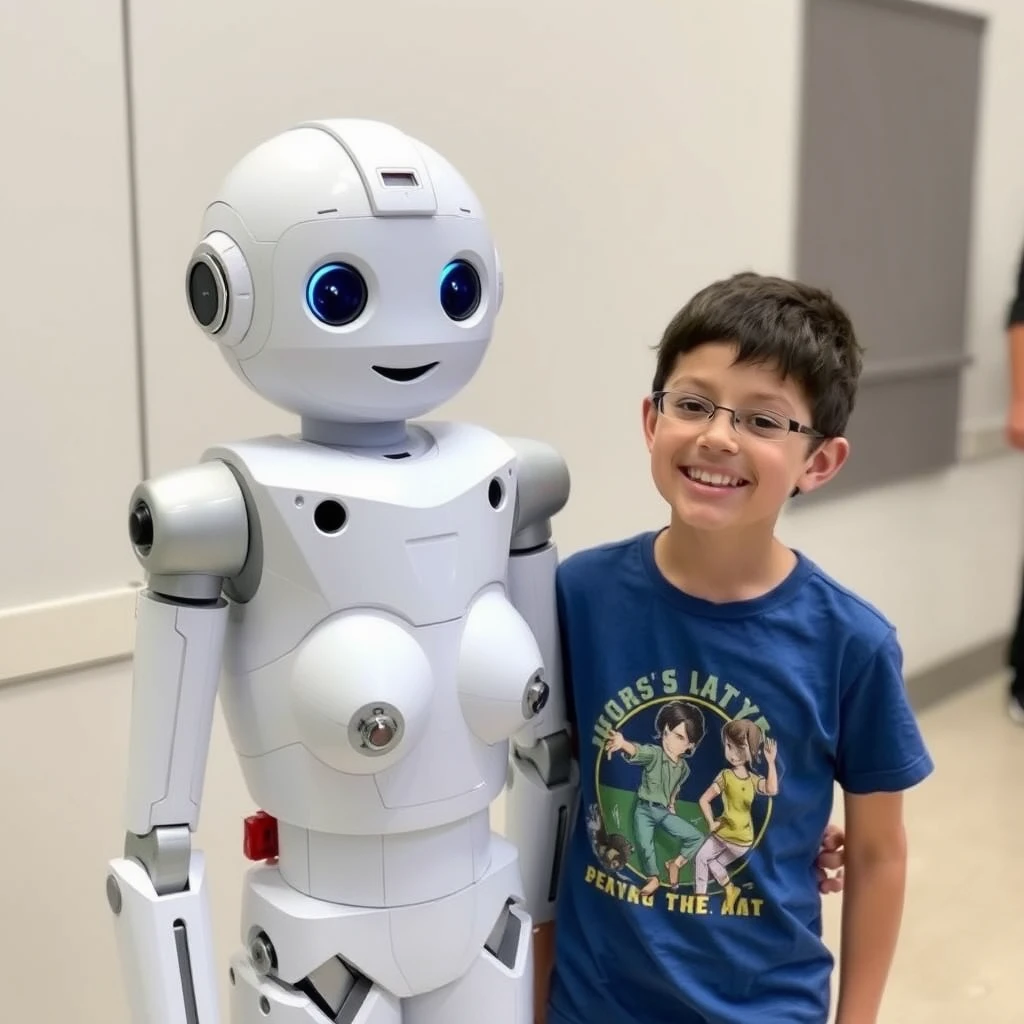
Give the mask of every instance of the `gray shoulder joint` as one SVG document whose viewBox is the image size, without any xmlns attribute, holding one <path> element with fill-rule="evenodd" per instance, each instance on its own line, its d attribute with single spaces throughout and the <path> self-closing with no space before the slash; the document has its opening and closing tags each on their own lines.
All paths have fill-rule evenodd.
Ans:
<svg viewBox="0 0 1024 1024">
<path fill-rule="evenodd" d="M 245 565 L 248 551 L 248 519 L 242 490 L 233 472 L 222 461 L 211 461 L 149 479 L 137 485 L 130 499 L 129 532 L 136 557 L 149 576 L 152 588 L 169 595 L 198 599 L 217 597 L 223 580 L 237 575 Z"/>
<path fill-rule="evenodd" d="M 551 537 L 551 520 L 567 503 L 570 491 L 570 477 L 566 462 L 552 446 L 535 440 L 520 438 L 505 438 L 517 454 L 517 487 L 512 549 L 521 550 L 544 545 Z"/>
</svg>

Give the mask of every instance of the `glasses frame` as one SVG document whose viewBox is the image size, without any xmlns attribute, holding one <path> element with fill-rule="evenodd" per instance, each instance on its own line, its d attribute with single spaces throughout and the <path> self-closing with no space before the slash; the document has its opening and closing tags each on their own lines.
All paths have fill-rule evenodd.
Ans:
<svg viewBox="0 0 1024 1024">
<path fill-rule="evenodd" d="M 686 391 L 660 390 L 652 392 L 651 398 L 659 415 L 666 415 L 663 410 L 665 396 L 672 395 L 693 399 L 710 407 L 706 422 L 711 422 L 720 410 L 729 413 L 732 426 L 737 432 L 745 434 L 749 432 L 738 428 L 737 422 L 740 412 L 749 413 L 761 412 L 781 419 L 787 426 L 786 437 L 790 433 L 796 433 L 820 440 L 827 439 L 825 435 L 811 427 L 772 411 L 768 410 L 749 409 L 737 410 L 717 403 L 705 396 Z M 773 438 L 755 434 L 750 434 L 762 440 L 773 440 Z M 780 436 L 777 440 L 784 439 Z"/>
</svg>

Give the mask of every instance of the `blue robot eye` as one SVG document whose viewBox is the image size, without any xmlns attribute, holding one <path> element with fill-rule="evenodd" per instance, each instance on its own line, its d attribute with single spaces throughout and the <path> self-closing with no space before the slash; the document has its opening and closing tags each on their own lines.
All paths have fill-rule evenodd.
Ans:
<svg viewBox="0 0 1024 1024">
<path fill-rule="evenodd" d="M 342 326 L 353 322 L 361 315 L 367 303 L 368 291 L 364 278 L 357 269 L 347 264 L 333 263 L 320 268 L 310 277 L 306 291 L 306 299 L 309 309 L 320 321 L 331 326 Z"/>
<path fill-rule="evenodd" d="M 473 266 L 464 260 L 454 260 L 446 265 L 441 275 L 440 288 L 440 301 L 445 314 L 454 321 L 462 321 L 472 316 L 479 306 L 481 298 L 481 285 L 479 276 Z"/>
</svg>

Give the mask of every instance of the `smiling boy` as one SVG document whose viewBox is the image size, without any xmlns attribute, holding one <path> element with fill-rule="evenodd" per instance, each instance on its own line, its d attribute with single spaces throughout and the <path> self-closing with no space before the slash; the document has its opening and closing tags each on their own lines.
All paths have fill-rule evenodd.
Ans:
<svg viewBox="0 0 1024 1024">
<path fill-rule="evenodd" d="M 875 1024 L 897 939 L 904 894 L 906 855 L 901 793 L 929 775 L 933 768 L 905 694 L 901 651 L 894 628 L 880 613 L 775 536 L 777 519 L 790 496 L 822 487 L 840 471 L 850 448 L 844 436 L 862 365 L 852 323 L 830 295 L 800 283 L 746 273 L 712 284 L 696 295 L 669 324 L 660 343 L 651 394 L 643 400 L 643 427 L 654 483 L 669 509 L 668 527 L 575 554 L 559 567 L 558 594 L 564 661 L 580 743 L 581 801 L 591 816 L 628 824 L 637 798 L 635 778 L 621 760 L 606 757 L 624 733 L 655 735 L 660 708 L 684 702 L 717 732 L 742 721 L 764 738 L 747 746 L 771 752 L 772 783 L 744 802 L 752 840 L 717 859 L 713 882 L 679 862 L 709 859 L 692 846 L 675 861 L 679 837 L 666 835 L 656 858 L 634 854 L 626 867 L 636 884 L 608 876 L 591 848 L 581 816 L 566 857 L 555 928 L 555 956 L 546 1024 L 738 1024 L 826 1024 L 833 959 L 822 941 L 820 883 L 814 867 L 838 782 L 846 802 L 845 885 L 837 1024 Z M 722 751 L 705 743 L 688 754 L 686 780 L 666 811 L 706 832 L 708 827 L 698 801 L 722 774 Z M 654 883 L 647 876 L 664 863 L 672 872 Z M 642 852 L 647 834 L 623 839 Z M 549 966 L 538 953 L 539 984 Z"/>
</svg>

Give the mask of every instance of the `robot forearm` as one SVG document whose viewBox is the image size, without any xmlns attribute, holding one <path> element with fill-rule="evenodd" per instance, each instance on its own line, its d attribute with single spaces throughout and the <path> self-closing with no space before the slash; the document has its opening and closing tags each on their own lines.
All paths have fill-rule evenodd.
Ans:
<svg viewBox="0 0 1024 1024">
<path fill-rule="evenodd" d="M 138 602 L 124 857 L 110 862 L 107 889 L 133 1022 L 151 1024 L 216 1024 L 219 1014 L 203 856 L 191 849 L 191 835 L 197 826 L 228 610 L 222 599 L 185 604 L 145 590 Z"/>
<path fill-rule="evenodd" d="M 220 1016 L 215 976 L 211 921 L 205 883 L 205 862 L 202 853 L 194 852 L 186 862 L 187 879 L 181 891 L 159 895 L 149 874 L 138 860 L 123 858 L 110 862 L 106 893 L 116 921 L 115 931 L 132 1024 L 217 1024 Z"/>
<path fill-rule="evenodd" d="M 511 599 L 532 629 L 542 652 L 550 695 L 544 710 L 513 739 L 509 784 L 506 793 L 506 830 L 509 838 L 518 847 L 527 905 L 536 925 L 553 919 L 563 856 L 576 807 L 578 772 L 572 753 L 559 646 L 555 585 L 558 555 L 554 544 L 547 540 L 538 546 L 512 552 L 508 581 Z"/>
<path fill-rule="evenodd" d="M 578 787 L 578 768 L 571 756 L 568 733 L 562 732 L 541 739 L 530 748 L 513 747 L 509 782 L 506 792 L 506 833 L 519 851 L 526 903 L 536 926 L 554 919 L 564 853 L 575 813 Z"/>
</svg>

